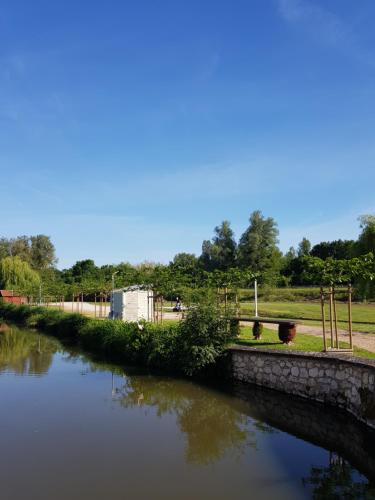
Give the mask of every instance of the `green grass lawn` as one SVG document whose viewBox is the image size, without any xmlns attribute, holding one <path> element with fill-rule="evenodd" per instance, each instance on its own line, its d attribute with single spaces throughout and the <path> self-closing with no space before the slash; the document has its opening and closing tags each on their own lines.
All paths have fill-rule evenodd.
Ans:
<svg viewBox="0 0 375 500">
<path fill-rule="evenodd" d="M 261 340 L 253 340 L 253 336 L 251 327 L 242 327 L 240 337 L 235 340 L 235 344 L 239 345 L 262 348 L 284 350 L 298 350 L 310 352 L 323 352 L 323 342 L 322 338 L 310 335 L 298 333 L 297 334 L 292 344 L 287 345 L 280 342 L 278 338 L 278 332 L 264 328 Z M 375 358 L 375 353 L 374 353 L 355 347 L 354 350 L 354 355 L 366 358 Z M 340 347 L 345 348 L 349 347 L 348 343 L 340 342 Z"/>
<path fill-rule="evenodd" d="M 303 323 L 321 326 L 321 308 L 320 303 L 310 302 L 260 302 L 258 306 L 259 315 L 264 317 L 287 318 L 299 319 Z M 353 304 L 352 308 L 353 318 L 353 331 L 375 333 L 375 304 Z M 348 311 L 347 304 L 337 303 L 337 313 L 339 321 L 339 327 L 348 330 L 348 324 L 343 321 L 348 321 Z M 254 307 L 252 303 L 241 303 L 241 315 L 254 315 Z M 326 317 L 328 321 L 328 303 L 326 309 Z"/>
</svg>

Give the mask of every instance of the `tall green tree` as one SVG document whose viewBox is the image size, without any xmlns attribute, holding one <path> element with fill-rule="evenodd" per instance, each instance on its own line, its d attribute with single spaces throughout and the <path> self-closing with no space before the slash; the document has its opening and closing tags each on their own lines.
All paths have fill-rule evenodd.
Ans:
<svg viewBox="0 0 375 500">
<path fill-rule="evenodd" d="M 179 253 L 175 255 L 175 256 L 172 262 L 170 262 L 169 266 L 172 272 L 172 273 L 183 276 L 188 277 L 193 280 L 197 277 L 200 271 L 198 263 L 198 258 L 194 254 L 186 253 Z"/>
<path fill-rule="evenodd" d="M 5 289 L 14 289 L 20 291 L 26 292 L 31 289 L 39 286 L 40 280 L 39 274 L 35 271 L 31 269 L 27 262 L 22 261 L 18 256 L 13 257 L 9 256 L 4 258 L 0 262 L 0 288 Z"/>
<path fill-rule="evenodd" d="M 47 269 L 55 265 L 57 261 L 55 253 L 55 248 L 49 236 L 41 234 L 30 237 L 30 262 L 33 268 L 39 270 Z"/>
<path fill-rule="evenodd" d="M 95 263 L 92 259 L 86 259 L 84 260 L 78 261 L 72 266 L 71 271 L 72 276 L 74 281 L 79 282 L 83 281 L 85 279 L 91 279 L 96 277 L 98 273 L 98 268 Z"/>
<path fill-rule="evenodd" d="M 18 256 L 23 261 L 28 263 L 34 270 L 42 270 L 53 267 L 56 262 L 55 249 L 49 236 L 40 234 L 35 236 L 28 236 L 24 235 L 9 239 L 5 238 L 0 238 L 0 259 L 9 256 Z"/>
<path fill-rule="evenodd" d="M 355 256 L 355 248 L 356 244 L 354 240 L 340 240 L 336 240 L 328 242 L 321 242 L 313 246 L 310 253 L 311 256 L 321 258 L 319 259 L 326 260 L 327 258 L 342 259 L 349 259 Z"/>
<path fill-rule="evenodd" d="M 308 239 L 304 237 L 300 243 L 299 242 L 297 253 L 299 258 L 306 255 L 309 255 L 311 251 L 311 243 Z"/>
<path fill-rule="evenodd" d="M 215 227 L 214 232 L 214 236 L 211 241 L 205 240 L 202 245 L 202 253 L 200 259 L 201 264 L 206 271 L 211 271 L 216 269 L 224 271 L 236 266 L 236 243 L 233 232 L 230 226 L 230 221 L 224 220 L 220 225 Z"/>
<path fill-rule="evenodd" d="M 9 252 L 9 256 L 18 256 L 21 260 L 30 264 L 32 263 L 32 260 L 30 250 L 30 239 L 27 235 L 23 235 L 16 238 L 10 239 Z"/>
<path fill-rule="evenodd" d="M 251 215 L 249 220 L 250 224 L 241 237 L 238 246 L 238 261 L 241 268 L 250 268 L 253 272 L 257 272 L 263 274 L 273 269 L 281 258 L 281 254 L 277 246 L 278 240 L 278 230 L 277 225 L 274 219 L 270 217 L 266 218 L 262 215 L 261 211 L 254 211 Z"/>
<path fill-rule="evenodd" d="M 359 217 L 361 233 L 358 239 L 358 252 L 361 256 L 361 254 L 365 254 L 369 252 L 375 253 L 375 215 L 364 215 Z"/>
<path fill-rule="evenodd" d="M 212 271 L 216 268 L 216 264 L 218 259 L 218 250 L 217 246 L 212 243 L 212 242 L 208 240 L 204 240 L 202 244 L 202 252 L 199 258 L 199 263 L 204 270 L 208 272 Z"/>
<path fill-rule="evenodd" d="M 290 247 L 288 251 L 286 253 L 284 257 L 285 258 L 285 262 L 287 263 L 294 259 L 297 255 L 296 251 L 294 247 Z"/>
<path fill-rule="evenodd" d="M 3 237 L 1 238 L 0 239 L 0 260 L 3 259 L 3 258 L 11 255 L 10 248 L 10 240 L 4 237 Z"/>
<path fill-rule="evenodd" d="M 236 260 L 236 247 L 237 247 L 233 231 L 230 226 L 230 221 L 224 220 L 220 226 L 216 226 L 214 230 L 215 234 L 213 240 L 213 245 L 217 248 L 216 255 L 216 268 L 222 270 L 227 270 L 235 266 Z"/>
</svg>

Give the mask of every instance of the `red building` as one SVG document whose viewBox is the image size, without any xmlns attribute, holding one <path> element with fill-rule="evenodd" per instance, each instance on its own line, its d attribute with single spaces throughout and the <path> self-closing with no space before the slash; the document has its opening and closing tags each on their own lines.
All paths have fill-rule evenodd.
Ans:
<svg viewBox="0 0 375 500">
<path fill-rule="evenodd" d="M 27 297 L 20 295 L 16 292 L 14 292 L 11 290 L 0 290 L 0 300 L 3 300 L 4 302 L 18 304 L 26 304 L 27 302 Z"/>
</svg>

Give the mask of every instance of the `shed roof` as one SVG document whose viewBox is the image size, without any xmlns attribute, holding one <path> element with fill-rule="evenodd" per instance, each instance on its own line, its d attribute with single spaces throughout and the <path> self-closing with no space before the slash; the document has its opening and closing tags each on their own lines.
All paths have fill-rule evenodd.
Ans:
<svg viewBox="0 0 375 500">
<path fill-rule="evenodd" d="M 113 290 L 116 291 L 131 292 L 134 291 L 150 291 L 151 289 L 150 285 L 145 285 L 139 284 L 141 285 L 133 285 L 126 287 Z"/>
</svg>

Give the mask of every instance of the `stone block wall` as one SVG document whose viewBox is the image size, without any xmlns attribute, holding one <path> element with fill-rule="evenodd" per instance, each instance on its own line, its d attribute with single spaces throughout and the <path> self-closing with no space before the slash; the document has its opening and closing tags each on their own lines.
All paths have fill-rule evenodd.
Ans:
<svg viewBox="0 0 375 500">
<path fill-rule="evenodd" d="M 358 358 L 321 353 L 307 353 L 295 351 L 274 351 L 266 349 L 236 347 L 231 349 L 232 375 L 234 379 L 278 390 L 283 392 L 300 396 L 345 409 L 351 413 L 371 427 L 375 428 L 375 360 L 367 360 Z"/>
</svg>

